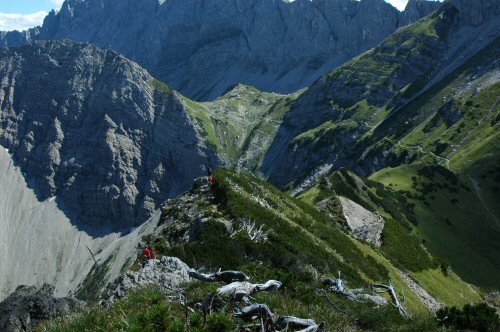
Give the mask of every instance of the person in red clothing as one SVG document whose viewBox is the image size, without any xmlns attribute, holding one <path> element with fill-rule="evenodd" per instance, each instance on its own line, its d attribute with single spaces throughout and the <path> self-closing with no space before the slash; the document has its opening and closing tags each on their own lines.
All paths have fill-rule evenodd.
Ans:
<svg viewBox="0 0 500 332">
<path fill-rule="evenodd" d="M 142 265 L 142 268 L 144 268 L 146 264 L 151 258 L 151 252 L 148 245 L 146 244 L 143 251 L 144 257 Z"/>
<path fill-rule="evenodd" d="M 151 258 L 151 252 L 148 245 L 146 244 L 144 249 L 143 252 L 145 259 L 150 260 Z"/>
</svg>

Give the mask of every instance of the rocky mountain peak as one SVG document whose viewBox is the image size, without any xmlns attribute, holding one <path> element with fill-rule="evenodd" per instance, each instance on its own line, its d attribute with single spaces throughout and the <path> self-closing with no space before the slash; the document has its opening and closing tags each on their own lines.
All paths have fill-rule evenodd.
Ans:
<svg viewBox="0 0 500 332">
<path fill-rule="evenodd" d="M 27 175 L 40 201 L 57 196 L 63 202 L 68 213 L 87 225 L 108 225 L 120 229 L 144 222 L 162 201 L 187 189 L 194 178 L 202 173 L 206 164 L 218 163 L 214 153 L 209 151 L 193 126 L 179 95 L 152 77 L 137 64 L 111 50 L 103 51 L 89 44 L 80 44 L 68 41 L 46 41 L 20 47 L 0 49 L 0 76 L 5 77 L 0 88 L 0 101 L 2 108 L 0 119 L 0 144 L 9 149 L 15 161 Z"/>
<path fill-rule="evenodd" d="M 309 85 L 325 72 L 336 67 L 364 51 L 376 45 L 400 26 L 420 18 L 434 10 L 437 3 L 427 6 L 420 6 L 418 11 L 401 13 L 383 0 L 332 0 L 296 1 L 292 2 L 265 0 L 240 1 L 226 0 L 182 1 L 178 0 L 158 1 L 67 0 L 57 14 L 54 10 L 46 18 L 41 28 L 21 36 L 17 33 L 10 33 L 0 37 L 0 43 L 10 45 L 48 39 L 67 39 L 90 42 L 102 48 L 112 48 L 140 64 L 155 76 L 189 97 L 199 100 L 214 99 L 235 84 L 242 83 L 254 86 L 261 90 L 291 93 Z"/>
</svg>

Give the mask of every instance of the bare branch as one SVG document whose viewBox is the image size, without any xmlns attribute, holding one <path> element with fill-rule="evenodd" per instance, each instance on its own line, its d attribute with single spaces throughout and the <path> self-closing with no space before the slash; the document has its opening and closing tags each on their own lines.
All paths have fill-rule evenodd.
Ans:
<svg viewBox="0 0 500 332">
<path fill-rule="evenodd" d="M 220 271 L 215 273 L 209 274 L 205 274 L 200 272 L 200 270 L 197 271 L 192 268 L 188 273 L 190 277 L 203 281 L 208 282 L 223 282 L 227 284 L 237 281 L 244 281 L 249 279 L 243 272 L 230 270 L 226 271 Z"/>
</svg>

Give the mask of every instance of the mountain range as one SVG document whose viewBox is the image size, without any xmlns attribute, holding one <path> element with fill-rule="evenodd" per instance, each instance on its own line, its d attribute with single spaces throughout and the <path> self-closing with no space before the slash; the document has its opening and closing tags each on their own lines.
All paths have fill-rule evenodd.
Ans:
<svg viewBox="0 0 500 332">
<path fill-rule="evenodd" d="M 59 12 L 49 13 L 42 26 L 23 32 L 0 33 L 0 68 L 0 188 L 0 239 L 0 300 L 21 284 L 53 283 L 56 295 L 76 294 L 88 299 L 135 262 L 138 243 L 146 239 L 156 244 L 160 253 L 179 257 L 191 266 L 240 268 L 263 277 L 272 272 L 285 277 L 289 268 L 305 278 L 298 283 L 304 288 L 311 273 L 332 274 L 337 267 L 357 284 L 390 278 L 415 293 L 408 300 L 414 314 L 444 305 L 463 304 L 463 295 L 478 301 L 483 289 L 459 294 L 470 283 L 488 290 L 498 288 L 500 212 L 496 203 L 500 196 L 500 59 L 500 4 L 495 0 L 448 0 L 443 3 L 413 0 L 402 13 L 381 0 L 247 1 L 149 1 L 66 0 Z M 269 230 L 267 245 L 252 244 L 235 233 L 253 220 L 254 226 Z M 219 167 L 227 167 L 216 172 L 217 189 L 211 198 L 209 188 L 194 180 Z M 432 306 L 408 278 L 431 295 Z M 219 249 L 228 255 L 222 261 L 211 254 Z M 437 279 L 446 289 L 436 289 Z M 337 264 L 327 263 L 330 254 Z M 254 266 L 260 262 L 268 272 Z M 448 265 L 456 274 L 448 275 Z"/>
<path fill-rule="evenodd" d="M 45 18 L 43 26 L 24 32 L 11 32 L 0 36 L 0 44 L 11 45 L 50 39 L 69 39 L 81 42 L 89 42 L 101 48 L 112 48 L 139 64 L 157 78 L 193 100 L 211 100 L 221 95 L 236 84 L 247 84 L 268 92 L 291 93 L 308 86 L 323 74 L 376 45 L 398 28 L 429 14 L 439 6 L 438 2 L 411 0 L 404 12 L 400 12 L 383 0 L 287 1 L 258 0 L 252 1 L 214 0 L 192 1 L 170 0 L 123 1 L 101 0 L 84 1 L 78 0 L 67 0 L 58 12 L 53 11 Z"/>
</svg>

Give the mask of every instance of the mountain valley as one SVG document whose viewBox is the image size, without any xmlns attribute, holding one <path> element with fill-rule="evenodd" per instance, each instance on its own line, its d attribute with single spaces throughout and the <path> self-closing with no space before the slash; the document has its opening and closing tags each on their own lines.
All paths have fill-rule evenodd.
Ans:
<svg viewBox="0 0 500 332">
<path fill-rule="evenodd" d="M 391 330 L 493 330 L 499 326 L 495 304 L 500 286 L 500 207 L 500 4 L 495 0 L 448 0 L 441 2 L 411 0 L 402 13 L 382 0 L 244 1 L 155 1 L 66 0 L 59 12 L 50 12 L 42 26 L 24 32 L 0 32 L 0 127 L 0 301 L 29 303 L 30 296 L 74 297 L 87 302 L 87 309 L 29 318 L 0 305 L 1 330 L 20 331 L 16 326 L 42 322 L 37 331 L 109 330 L 276 331 L 298 324 L 294 331 Z M 240 298 L 223 297 L 221 291 L 235 282 L 263 282 L 256 289 L 272 284 L 271 291 Z M 218 289 L 211 277 L 226 273 L 246 276 Z M 467 325 L 452 320 L 453 306 L 482 319 L 470 318 Z M 159 259 L 142 263 L 143 244 L 151 245 Z M 254 310 L 261 321 L 246 322 L 245 310 Z M 285 327 L 279 324 L 290 317 L 307 319 Z"/>
</svg>

